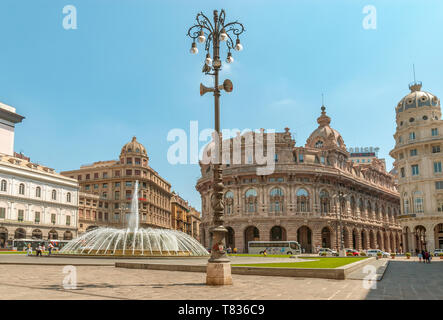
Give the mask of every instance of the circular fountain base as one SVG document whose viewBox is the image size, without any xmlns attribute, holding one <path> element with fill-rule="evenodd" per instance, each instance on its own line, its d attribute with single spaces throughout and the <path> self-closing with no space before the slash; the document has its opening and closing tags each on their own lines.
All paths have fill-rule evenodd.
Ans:
<svg viewBox="0 0 443 320">
<path fill-rule="evenodd" d="M 146 228 L 132 230 L 128 229 L 98 228 L 84 234 L 78 238 L 71 241 L 55 255 L 57 256 L 88 257 L 132 258 L 163 257 L 203 257 L 209 255 L 208 251 L 195 239 L 187 234 L 176 230 Z"/>
</svg>

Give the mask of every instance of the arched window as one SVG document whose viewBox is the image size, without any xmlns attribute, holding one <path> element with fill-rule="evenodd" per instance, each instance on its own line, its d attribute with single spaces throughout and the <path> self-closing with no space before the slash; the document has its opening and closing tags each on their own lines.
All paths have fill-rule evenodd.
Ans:
<svg viewBox="0 0 443 320">
<path fill-rule="evenodd" d="M 36 187 L 36 191 L 35 196 L 39 198 L 41 197 L 41 188 L 40 187 Z"/>
<path fill-rule="evenodd" d="M 233 211 L 233 205 L 234 195 L 232 191 L 227 191 L 224 198 L 225 210 L 225 214 L 231 214 Z"/>
<path fill-rule="evenodd" d="M 350 203 L 351 215 L 354 216 L 356 215 L 356 204 L 354 196 L 351 196 L 350 201 Z"/>
<path fill-rule="evenodd" d="M 323 142 L 320 140 L 315 143 L 315 148 L 322 148 L 323 146 Z"/>
<path fill-rule="evenodd" d="M 403 197 L 404 199 L 403 198 L 404 209 L 403 207 L 404 211 L 404 214 L 409 214 L 409 201 L 407 197 L 407 193 L 404 193 Z"/>
<path fill-rule="evenodd" d="M 248 189 L 245 194 L 247 212 L 251 213 L 252 212 L 256 212 L 257 210 L 257 193 L 255 189 Z"/>
<path fill-rule="evenodd" d="M 56 194 L 56 190 L 52 190 L 52 197 L 51 195 L 52 200 L 56 200 L 56 196 L 57 198 Z"/>
<path fill-rule="evenodd" d="M 71 194 L 68 192 L 66 196 L 66 201 L 70 203 L 71 201 Z"/>
<path fill-rule="evenodd" d="M 308 191 L 302 188 L 297 191 L 297 211 L 302 212 L 308 212 L 309 210 L 309 195 Z"/>
<path fill-rule="evenodd" d="M 424 203 L 422 192 L 418 191 L 417 191 L 413 193 L 414 201 L 414 213 L 422 213 L 424 212 L 423 207 L 424 209 L 423 201 Z"/>
<path fill-rule="evenodd" d="M 279 212 L 283 211 L 283 193 L 282 189 L 278 188 L 273 188 L 270 192 L 270 211 L 273 212 Z"/>
<path fill-rule="evenodd" d="M 1 191 L 7 191 L 7 184 L 6 180 L 2 180 L 1 183 Z"/>
<path fill-rule="evenodd" d="M 22 182 L 19 186 L 19 193 L 20 195 L 24 195 L 25 193 L 25 186 Z"/>
<path fill-rule="evenodd" d="M 321 213 L 328 213 L 330 210 L 330 203 L 329 194 L 327 191 L 323 190 L 320 193 L 320 199 L 321 209 Z"/>
</svg>

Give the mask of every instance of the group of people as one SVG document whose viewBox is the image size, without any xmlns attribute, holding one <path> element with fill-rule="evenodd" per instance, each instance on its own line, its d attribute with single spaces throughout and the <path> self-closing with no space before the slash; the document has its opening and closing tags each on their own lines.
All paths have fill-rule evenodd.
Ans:
<svg viewBox="0 0 443 320">
<path fill-rule="evenodd" d="M 45 246 L 40 244 L 35 248 L 36 254 L 36 256 L 42 256 L 42 254 L 45 250 Z M 31 244 L 29 243 L 27 247 L 27 256 L 32 256 L 32 252 L 33 250 Z M 48 248 L 48 256 L 50 256 L 54 247 L 55 246 L 51 243 L 49 243 Z"/>
<path fill-rule="evenodd" d="M 427 263 L 431 263 L 432 258 L 432 254 L 428 251 L 422 250 L 423 251 L 419 252 L 418 253 L 419 262 Z"/>
</svg>

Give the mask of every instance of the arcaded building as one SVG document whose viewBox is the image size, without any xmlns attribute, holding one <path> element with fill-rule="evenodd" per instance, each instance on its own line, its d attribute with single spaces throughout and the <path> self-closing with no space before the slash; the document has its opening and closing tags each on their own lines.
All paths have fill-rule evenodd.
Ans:
<svg viewBox="0 0 443 320">
<path fill-rule="evenodd" d="M 247 252 L 248 241 L 297 240 L 306 252 L 314 252 L 321 247 L 340 249 L 340 220 L 343 227 L 344 248 L 366 249 L 377 248 L 393 252 L 402 250 L 401 231 L 397 218 L 400 213 L 399 195 L 392 175 L 387 173 L 383 162 L 375 158 L 369 163 L 352 163 L 341 134 L 329 126 L 331 121 L 323 106 L 321 115 L 317 120 L 319 126 L 308 138 L 304 147 L 296 146 L 288 127 L 284 132 L 275 133 L 275 171 L 269 175 L 258 175 L 256 158 L 245 157 L 245 150 L 253 145 L 250 139 L 254 140 L 257 134 L 251 132 L 232 139 L 228 145 L 232 149 L 235 139 L 241 139 L 242 163 L 236 164 L 230 156 L 223 166 L 225 225 L 228 230 L 226 247 L 237 248 L 239 252 Z M 209 230 L 212 224 L 211 195 L 212 174 L 211 165 L 200 163 L 202 177 L 197 181 L 196 189 L 201 193 L 202 207 L 201 241 L 206 248 L 211 246 L 211 237 Z M 344 196 L 339 195 L 340 190 Z"/>
<path fill-rule="evenodd" d="M 79 233 L 101 226 L 125 227 L 129 218 L 130 206 L 136 181 L 139 181 L 139 209 L 140 227 L 171 228 L 171 185 L 154 170 L 149 165 L 149 159 L 145 147 L 134 138 L 122 147 L 118 160 L 101 161 L 81 166 L 79 170 L 65 171 L 60 174 L 78 180 L 80 188 L 79 205 Z"/>
<path fill-rule="evenodd" d="M 394 165 L 397 173 L 402 212 L 399 218 L 399 222 L 403 229 L 403 241 L 405 250 L 415 252 L 419 250 L 428 250 L 432 251 L 436 248 L 443 248 L 443 173 L 442 169 L 443 155 L 442 151 L 443 145 L 443 122 L 441 118 L 441 111 L 440 100 L 434 95 L 421 89 L 423 85 L 419 82 L 409 85 L 410 91 L 396 106 L 396 119 L 395 146 L 390 154 L 395 160 Z"/>
<path fill-rule="evenodd" d="M 77 235 L 78 191 L 78 184 L 76 180 L 66 177 L 43 165 L 31 162 L 30 158 L 14 152 L 14 144 L 15 124 L 20 123 L 24 117 L 16 113 L 14 107 L 0 103 L 0 248 L 11 247 L 14 239 L 54 239 L 69 240 Z"/>
<path fill-rule="evenodd" d="M 191 236 L 200 241 L 199 231 L 201 219 L 200 218 L 200 213 L 194 208 L 185 200 L 181 196 L 174 192 L 173 191 L 171 201 L 171 227 L 172 229 L 181 231 Z"/>
</svg>

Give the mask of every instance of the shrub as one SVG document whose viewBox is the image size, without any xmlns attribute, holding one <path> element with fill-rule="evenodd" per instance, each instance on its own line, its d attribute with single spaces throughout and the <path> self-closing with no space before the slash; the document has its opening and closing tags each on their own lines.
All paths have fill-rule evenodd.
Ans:
<svg viewBox="0 0 443 320">
<path fill-rule="evenodd" d="M 323 256 L 326 256 L 326 252 L 323 252 L 319 255 Z"/>
<path fill-rule="evenodd" d="M 411 253 L 410 252 L 406 252 L 405 256 L 408 257 L 412 256 L 411 255 Z"/>
<path fill-rule="evenodd" d="M 442 257 L 443 255 L 443 253 L 439 253 L 439 256 Z"/>
<path fill-rule="evenodd" d="M 360 251 L 360 256 L 366 256 L 366 253 L 362 251 L 361 253 Z"/>
<path fill-rule="evenodd" d="M 347 252 L 346 255 L 349 256 L 353 256 L 352 252 Z"/>
<path fill-rule="evenodd" d="M 390 257 L 395 257 L 397 255 L 394 253 L 389 254 L 392 256 Z"/>
<path fill-rule="evenodd" d="M 382 256 L 382 253 L 381 252 L 377 252 L 377 256 Z"/>
</svg>

